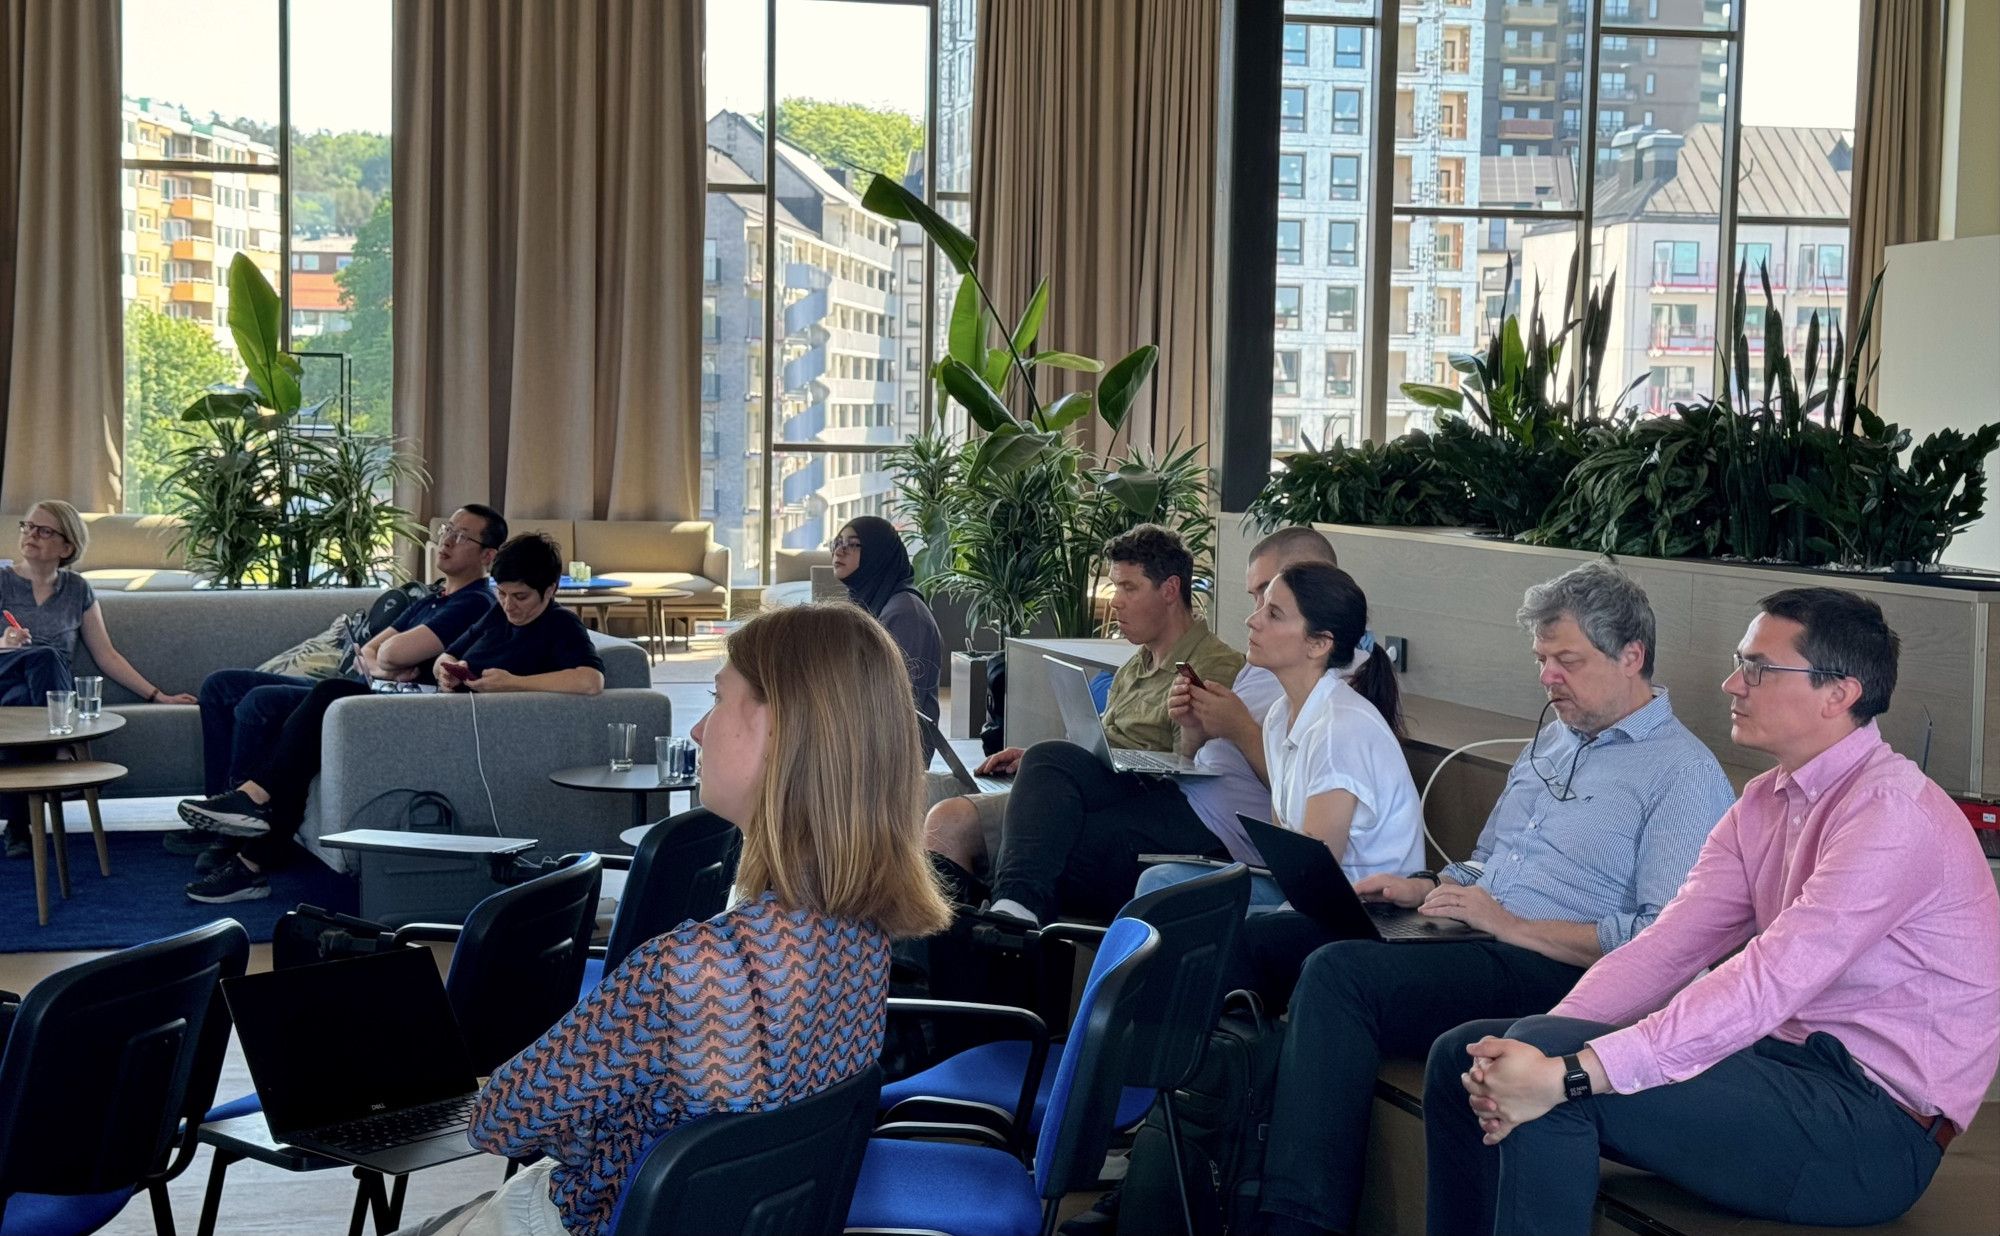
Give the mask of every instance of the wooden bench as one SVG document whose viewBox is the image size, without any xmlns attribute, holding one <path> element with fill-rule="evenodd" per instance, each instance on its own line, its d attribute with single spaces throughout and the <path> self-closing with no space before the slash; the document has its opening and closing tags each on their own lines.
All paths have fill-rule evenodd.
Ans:
<svg viewBox="0 0 2000 1236">
<path fill-rule="evenodd" d="M 1726 1212 L 1651 1174 L 1605 1160 L 1595 1236 L 1836 1236 L 1947 1236 L 2000 1233 L 2000 1100 L 1986 1103 L 1970 1129 L 1952 1143 L 1926 1193 L 1908 1213 L 1893 1222 L 1864 1228 L 1809 1227 L 1752 1219 Z M 1425 1222 L 1425 1149 L 1421 1113 L 1422 1065 L 1416 1061 L 1393 1060 L 1380 1070 L 1369 1147 L 1367 1181 L 1357 1227 L 1357 1236 L 1422 1236 Z"/>
</svg>

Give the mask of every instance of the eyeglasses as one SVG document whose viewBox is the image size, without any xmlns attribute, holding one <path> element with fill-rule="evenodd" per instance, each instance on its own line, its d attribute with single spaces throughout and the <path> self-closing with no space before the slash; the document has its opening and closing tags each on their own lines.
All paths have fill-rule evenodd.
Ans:
<svg viewBox="0 0 2000 1236">
<path fill-rule="evenodd" d="M 1733 653 L 1733 658 L 1736 672 L 1741 675 L 1746 687 L 1754 688 L 1760 685 L 1766 672 L 1783 672 L 1798 673 L 1831 678 L 1843 678 L 1852 676 L 1842 671 L 1817 667 L 1794 667 L 1771 664 L 1763 661 L 1748 660 L 1741 653 Z"/>
<path fill-rule="evenodd" d="M 45 540 L 59 538 L 67 540 L 66 536 L 60 529 L 54 528 L 24 520 L 19 523 L 19 529 L 22 535 L 38 540 Z"/>
<path fill-rule="evenodd" d="M 442 548 L 448 548 L 464 541 L 471 540 L 485 548 L 485 543 L 476 535 L 449 524 L 443 524 L 434 529 L 434 541 Z"/>
<path fill-rule="evenodd" d="M 1538 754 L 1539 739 L 1546 726 L 1548 714 L 1555 701 L 1549 700 L 1538 719 L 1535 734 L 1529 750 L 1529 766 L 1557 802 L 1571 801 L 1577 797 L 1571 787 L 1581 756 L 1590 744 L 1579 742 L 1565 773 L 1556 758 Z M 1561 784 L 1557 785 L 1559 773 Z"/>
<path fill-rule="evenodd" d="M 862 550 L 862 543 L 858 537 L 841 537 L 837 536 L 826 543 L 829 551 L 837 553 L 844 549 L 851 549 L 857 552 Z"/>
</svg>

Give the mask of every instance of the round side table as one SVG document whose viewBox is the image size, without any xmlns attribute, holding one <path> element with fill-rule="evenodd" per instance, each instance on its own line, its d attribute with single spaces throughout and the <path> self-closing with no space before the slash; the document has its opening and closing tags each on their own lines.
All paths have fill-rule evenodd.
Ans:
<svg viewBox="0 0 2000 1236">
<path fill-rule="evenodd" d="M 667 587 L 634 586 L 616 590 L 623 598 L 644 603 L 647 615 L 647 637 L 652 643 L 652 660 L 664 660 L 666 644 L 669 638 L 668 625 L 669 621 L 665 606 L 666 601 L 690 598 L 692 593 L 686 590 Z M 691 641 L 692 620 L 688 620 L 689 641 Z"/>
<path fill-rule="evenodd" d="M 647 794 L 685 792 L 690 793 L 691 805 L 699 803 L 699 777 L 661 781 L 654 763 L 636 763 L 632 769 L 614 772 L 604 763 L 562 769 L 549 774 L 550 782 L 570 788 L 593 792 L 625 793 L 632 797 L 633 828 L 642 831 L 649 823 L 647 815 Z M 627 833 L 621 833 L 621 841 Z"/>
<path fill-rule="evenodd" d="M 58 801 L 62 793 L 81 790 L 87 805 L 101 876 L 109 877 L 108 850 L 100 814 L 98 788 L 127 774 L 123 765 L 93 760 L 47 762 L 0 767 L 0 793 L 19 793 L 28 796 L 30 840 L 39 926 L 48 924 L 46 817 L 53 825 L 53 841 L 61 895 L 66 900 L 71 892 L 64 825 Z"/>
</svg>

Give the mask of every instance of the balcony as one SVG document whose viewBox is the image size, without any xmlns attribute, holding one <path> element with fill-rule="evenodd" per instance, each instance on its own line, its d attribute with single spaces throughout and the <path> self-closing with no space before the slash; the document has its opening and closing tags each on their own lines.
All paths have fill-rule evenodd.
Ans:
<svg viewBox="0 0 2000 1236">
<path fill-rule="evenodd" d="M 824 348 L 813 348 L 786 364 L 783 369 L 783 389 L 787 391 L 801 390 L 822 377 L 826 371 L 826 354 Z"/>
<path fill-rule="evenodd" d="M 214 259 L 214 245 L 212 240 L 205 237 L 191 236 L 178 239 L 172 243 L 171 255 L 175 260 L 211 263 Z"/>
<path fill-rule="evenodd" d="M 1713 291 L 1716 287 L 1716 271 L 1714 261 L 1703 261 L 1693 270 L 1675 270 L 1670 262 L 1654 262 L 1651 273 L 1651 288 L 1654 293 L 1683 291 L 1688 292 Z"/>
<path fill-rule="evenodd" d="M 168 206 L 168 214 L 170 218 L 199 222 L 214 222 L 214 202 L 210 199 L 190 196 L 176 197 Z"/>
<path fill-rule="evenodd" d="M 1557 88 L 1553 81 L 1534 83 L 1522 81 L 1508 83 L 1503 80 L 1500 90 L 1502 100 L 1544 101 L 1552 101 L 1556 98 Z"/>
<path fill-rule="evenodd" d="M 782 547 L 789 549 L 822 549 L 827 538 L 823 516 L 815 516 L 805 520 L 796 527 L 786 529 L 782 535 Z"/>
<path fill-rule="evenodd" d="M 1600 102 L 1634 101 L 1639 97 L 1636 90 L 1629 85 L 1623 85 L 1601 84 L 1599 91 Z"/>
<path fill-rule="evenodd" d="M 1519 0 L 1503 4 L 1501 14 L 1503 24 L 1519 26 L 1553 26 L 1559 23 L 1561 17 L 1560 6 L 1550 2 L 1523 3 Z"/>
<path fill-rule="evenodd" d="M 186 280 L 170 284 L 169 289 L 169 299 L 176 303 L 206 305 L 212 305 L 215 298 L 215 284 L 207 281 Z"/>
<path fill-rule="evenodd" d="M 1517 119 L 1503 119 L 1499 122 L 1498 137 L 1503 140 L 1554 140 L 1556 122 L 1552 119 Z"/>
<path fill-rule="evenodd" d="M 1549 42 L 1540 46 L 1524 45 L 1503 48 L 1501 60 L 1503 66 L 1520 64 L 1525 65 L 1552 65 L 1558 61 L 1558 48 Z"/>
<path fill-rule="evenodd" d="M 827 407 L 822 399 L 813 403 L 803 411 L 782 421 L 779 427 L 779 441 L 784 442 L 809 442 L 818 441 L 827 424 Z"/>
<path fill-rule="evenodd" d="M 816 455 L 800 469 L 787 475 L 782 479 L 781 488 L 784 502 L 788 505 L 801 504 L 823 485 L 824 473 L 824 458 Z"/>
<path fill-rule="evenodd" d="M 800 299 L 784 306 L 784 330 L 786 335 L 799 334 L 825 318 L 828 305 L 828 293 L 824 288 L 809 293 Z"/>
<path fill-rule="evenodd" d="M 1651 331 L 1649 350 L 1652 355 L 1705 354 L 1712 352 L 1715 340 L 1713 327 L 1708 325 L 1690 326 L 1656 326 Z"/>
</svg>

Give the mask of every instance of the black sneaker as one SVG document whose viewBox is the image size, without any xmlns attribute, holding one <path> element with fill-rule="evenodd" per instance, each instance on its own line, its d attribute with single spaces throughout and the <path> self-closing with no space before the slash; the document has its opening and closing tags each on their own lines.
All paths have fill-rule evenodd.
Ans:
<svg viewBox="0 0 2000 1236">
<path fill-rule="evenodd" d="M 195 869 L 197 876 L 207 876 L 224 865 L 234 861 L 238 852 L 238 846 L 232 841 L 212 841 L 195 858 Z"/>
<path fill-rule="evenodd" d="M 189 828 L 170 831 L 162 835 L 162 846 L 165 851 L 176 856 L 197 857 L 214 845 L 214 836 L 198 830 Z"/>
<path fill-rule="evenodd" d="M 186 896 L 193 901 L 206 904 L 217 904 L 267 898 L 270 894 L 268 879 L 261 873 L 252 871 L 240 861 L 230 861 L 198 880 L 185 886 Z"/>
<path fill-rule="evenodd" d="M 192 828 L 206 833 L 234 837 L 260 837 L 270 832 L 271 824 L 268 807 L 257 803 L 240 790 L 232 790 L 211 798 L 182 800 L 177 807 L 180 818 Z"/>
</svg>

